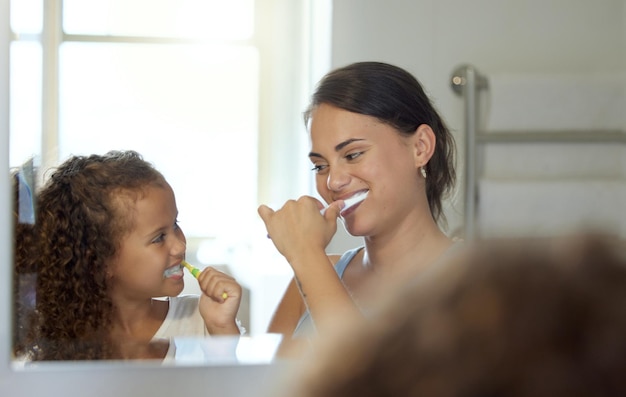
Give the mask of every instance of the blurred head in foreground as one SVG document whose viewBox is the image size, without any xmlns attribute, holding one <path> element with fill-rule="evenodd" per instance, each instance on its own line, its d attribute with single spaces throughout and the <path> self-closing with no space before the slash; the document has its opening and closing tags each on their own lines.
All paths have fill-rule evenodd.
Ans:
<svg viewBox="0 0 626 397">
<path fill-rule="evenodd" d="M 421 278 L 417 284 L 381 304 L 380 309 L 362 322 L 350 324 L 338 330 L 336 338 L 320 345 L 316 356 L 290 384 L 289 394 L 303 397 L 398 396 L 459 397 L 532 396 L 626 396 L 626 249 L 623 242 L 604 236 L 574 236 L 565 238 L 483 241 L 469 247 L 466 253 Z"/>
</svg>

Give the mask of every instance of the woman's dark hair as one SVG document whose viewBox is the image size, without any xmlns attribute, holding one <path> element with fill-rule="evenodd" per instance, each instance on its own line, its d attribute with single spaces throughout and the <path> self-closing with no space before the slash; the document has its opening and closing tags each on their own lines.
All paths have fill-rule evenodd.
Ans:
<svg viewBox="0 0 626 397">
<path fill-rule="evenodd" d="M 453 137 L 416 78 L 406 71 L 396 66 L 379 62 L 359 62 L 331 71 L 319 83 L 308 108 L 304 113 L 304 120 L 307 125 L 314 109 L 324 103 L 352 112 L 374 117 L 398 130 L 402 135 L 412 135 L 421 124 L 428 124 L 436 134 L 436 144 L 434 153 L 427 166 L 426 193 L 433 218 L 437 221 L 441 219 L 445 220 L 442 209 L 442 200 L 452 189 L 456 181 L 455 164 L 455 143 Z"/>
<path fill-rule="evenodd" d="M 112 345 L 107 343 L 114 308 L 110 297 L 107 272 L 109 264 L 116 254 L 122 239 L 133 227 L 132 203 L 140 197 L 147 186 L 165 186 L 166 182 L 161 173 L 134 151 L 111 151 L 104 155 L 76 156 L 70 158 L 56 169 L 36 198 L 36 212 L 30 259 L 37 275 L 35 324 L 31 332 L 30 351 L 25 352 L 32 360 L 70 360 L 108 358 L 112 355 Z"/>
</svg>

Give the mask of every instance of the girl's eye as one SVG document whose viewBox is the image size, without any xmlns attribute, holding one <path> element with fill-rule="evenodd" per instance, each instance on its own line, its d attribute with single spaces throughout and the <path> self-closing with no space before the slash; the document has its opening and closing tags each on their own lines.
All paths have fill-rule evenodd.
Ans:
<svg viewBox="0 0 626 397">
<path fill-rule="evenodd" d="M 159 243 L 163 242 L 165 238 L 165 234 L 164 233 L 160 233 L 156 238 L 152 240 L 152 243 Z"/>
</svg>

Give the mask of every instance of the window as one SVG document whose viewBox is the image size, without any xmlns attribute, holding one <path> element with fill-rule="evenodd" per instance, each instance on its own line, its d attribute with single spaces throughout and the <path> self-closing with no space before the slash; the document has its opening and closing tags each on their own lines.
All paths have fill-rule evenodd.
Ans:
<svg viewBox="0 0 626 397">
<path fill-rule="evenodd" d="M 254 333 L 262 333 L 291 273 L 267 240 L 255 208 L 261 203 L 276 203 L 311 192 L 306 153 L 307 138 L 300 117 L 313 84 L 327 68 L 326 26 L 329 6 L 320 1 L 260 0 L 63 0 L 12 0 L 11 5 L 11 27 L 14 35 L 10 49 L 10 166 L 17 166 L 32 156 L 42 172 L 38 175 L 43 182 L 46 170 L 74 154 L 102 153 L 114 149 L 134 149 L 163 173 L 176 192 L 180 223 L 188 239 L 188 259 L 198 265 L 226 265 L 244 287 L 251 290 L 250 317 L 246 326 Z"/>
</svg>

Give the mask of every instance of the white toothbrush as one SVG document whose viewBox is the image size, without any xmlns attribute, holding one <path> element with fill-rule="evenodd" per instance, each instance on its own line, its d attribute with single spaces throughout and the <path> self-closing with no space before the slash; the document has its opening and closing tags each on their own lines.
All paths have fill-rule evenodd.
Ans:
<svg viewBox="0 0 626 397">
<path fill-rule="evenodd" d="M 364 191 L 359 193 L 358 193 L 345 200 L 344 201 L 344 206 L 342 210 L 340 211 L 344 211 L 349 208 L 361 202 L 367 197 L 368 193 L 368 191 Z M 326 210 L 327 210 L 328 206 L 327 206 L 320 211 L 323 216 Z"/>
</svg>

